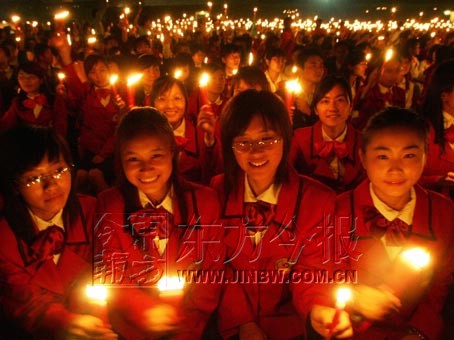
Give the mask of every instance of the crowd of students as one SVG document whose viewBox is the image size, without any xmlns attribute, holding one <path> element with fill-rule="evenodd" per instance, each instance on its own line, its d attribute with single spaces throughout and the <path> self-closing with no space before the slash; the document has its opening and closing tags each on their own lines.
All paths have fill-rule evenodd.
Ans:
<svg viewBox="0 0 454 340">
<path fill-rule="evenodd" d="M 309 339 L 324 338 L 389 339 L 437 339 L 452 336 L 452 289 L 454 213 L 454 58 L 451 33 L 440 45 L 424 46 L 432 64 L 423 67 L 420 40 L 409 31 L 388 48 L 363 41 L 365 37 L 351 33 L 336 43 L 322 28 L 303 36 L 286 25 L 281 36 L 269 34 L 264 41 L 244 34 L 230 41 L 214 34 L 192 34 L 166 48 L 146 36 L 124 38 L 111 32 L 96 49 L 80 42 L 70 45 L 63 30 L 28 37 L 27 51 L 6 39 L 0 43 L 0 186 L 1 190 L 0 249 L 0 338 L 142 339 L 149 338 Z M 356 271 L 358 281 L 349 285 L 354 295 L 344 310 L 336 309 L 334 294 L 337 284 L 296 280 L 297 274 L 324 271 L 331 277 L 338 271 Z M 166 300 L 155 287 L 161 276 L 175 277 L 186 271 L 202 274 L 222 272 L 222 279 L 186 282 L 181 299 Z M 402 268 L 401 253 L 416 246 L 430 253 L 431 263 L 408 281 Z M 106 318 L 99 317 L 81 290 L 91 284 L 103 284 L 109 289 Z M 241 272 L 248 278 L 262 272 L 281 274 L 284 279 L 274 283 L 238 278 Z M 125 85 L 126 73 L 133 69 L 143 74 L 140 82 L 134 86 Z M 290 98 L 284 82 L 297 79 L 303 90 Z M 203 72 L 210 78 L 205 86 L 198 83 Z M 121 77 L 114 85 L 110 80 L 112 73 Z M 407 282 L 405 287 L 396 288 L 397 281 Z M 58 79 L 57 72 L 65 73 L 64 81 Z M 255 56 L 247 63 L 248 52 Z"/>
</svg>

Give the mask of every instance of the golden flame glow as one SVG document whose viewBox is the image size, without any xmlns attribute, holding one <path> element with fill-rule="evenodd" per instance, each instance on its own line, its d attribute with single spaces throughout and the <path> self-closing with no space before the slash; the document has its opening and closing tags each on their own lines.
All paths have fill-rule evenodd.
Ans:
<svg viewBox="0 0 454 340">
<path fill-rule="evenodd" d="M 14 14 L 11 18 L 12 22 L 15 23 L 19 22 L 21 19 L 19 16 L 15 15 Z"/>
<path fill-rule="evenodd" d="M 202 74 L 199 81 L 199 87 L 203 87 L 207 86 L 208 82 L 209 84 L 210 78 L 210 77 L 208 73 L 202 73 Z"/>
<path fill-rule="evenodd" d="M 392 48 L 390 48 L 386 51 L 385 56 L 385 62 L 387 62 L 393 58 L 394 52 Z"/>
<path fill-rule="evenodd" d="M 176 277 L 169 277 L 165 275 L 158 281 L 157 285 L 159 290 L 159 291 L 163 292 L 172 291 L 182 291 L 184 287 L 184 281 L 175 276 Z"/>
<path fill-rule="evenodd" d="M 97 40 L 96 37 L 92 37 L 94 36 L 90 37 L 87 39 L 87 43 L 89 44 L 93 44 L 96 43 Z"/>
<path fill-rule="evenodd" d="M 286 81 L 285 86 L 287 91 L 297 94 L 301 92 L 302 90 L 301 84 L 299 83 L 297 79 L 292 80 Z"/>
<path fill-rule="evenodd" d="M 66 11 L 62 11 L 55 14 L 54 19 L 57 20 L 62 20 L 66 19 L 69 15 L 69 11 L 65 10 Z"/>
<path fill-rule="evenodd" d="M 102 285 L 87 285 L 86 288 L 86 294 L 89 299 L 93 301 L 102 302 L 106 302 L 108 294 L 107 292 L 107 288 Z"/>
<path fill-rule="evenodd" d="M 119 77 L 118 74 L 112 74 L 110 77 L 110 84 L 113 85 L 117 82 Z"/>
<path fill-rule="evenodd" d="M 176 69 L 174 73 L 174 78 L 179 79 L 181 78 L 182 74 L 182 70 L 180 69 Z"/>
<path fill-rule="evenodd" d="M 58 79 L 61 81 L 63 81 L 66 77 L 65 73 L 61 72 L 60 71 L 57 75 Z"/>
<path fill-rule="evenodd" d="M 248 63 L 249 66 L 252 65 L 252 64 L 254 60 L 254 56 L 252 52 L 249 52 L 249 56 Z"/>
<path fill-rule="evenodd" d="M 401 256 L 405 262 L 409 264 L 412 267 L 417 270 L 420 270 L 426 267 L 427 267 L 430 262 L 430 253 L 425 250 L 425 249 L 417 247 L 418 248 L 413 248 L 406 250 L 401 253 Z"/>
<path fill-rule="evenodd" d="M 347 302 L 351 300 L 352 296 L 352 292 L 351 289 L 344 287 L 340 288 L 339 288 L 336 293 L 336 308 L 340 308 L 341 309 L 345 308 Z"/>
<path fill-rule="evenodd" d="M 142 78 L 143 74 L 141 73 L 135 73 L 130 75 L 127 80 L 127 86 L 131 86 L 138 82 Z"/>
</svg>

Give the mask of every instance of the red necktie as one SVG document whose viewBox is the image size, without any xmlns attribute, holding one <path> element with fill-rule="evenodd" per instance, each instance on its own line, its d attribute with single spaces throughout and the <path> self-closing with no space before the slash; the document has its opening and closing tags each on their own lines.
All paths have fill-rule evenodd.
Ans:
<svg viewBox="0 0 454 340">
<path fill-rule="evenodd" d="M 273 219 L 275 214 L 274 209 L 275 206 L 269 203 L 261 201 L 251 202 L 244 203 L 244 218 L 247 229 L 254 232 L 261 232 L 267 229 L 270 225 Z"/>
<path fill-rule="evenodd" d="M 171 214 L 163 208 L 161 207 L 159 208 L 145 208 L 130 214 L 129 218 L 129 222 L 133 229 L 133 236 L 140 237 L 149 237 L 154 238 L 157 236 L 161 239 L 168 238 L 169 234 L 171 218 Z"/>
<path fill-rule="evenodd" d="M 30 252 L 31 262 L 38 261 L 44 261 L 53 258 L 53 255 L 61 253 L 63 249 L 64 244 L 65 236 L 64 230 L 57 226 L 53 225 L 39 232 L 34 238 L 32 243 L 30 247 Z"/>
<path fill-rule="evenodd" d="M 103 100 L 105 99 L 111 94 L 111 90 L 110 89 L 100 88 L 95 90 L 97 96 L 99 100 Z"/>
<path fill-rule="evenodd" d="M 23 101 L 23 105 L 27 108 L 32 109 L 34 109 L 37 104 L 38 106 L 38 104 L 42 106 L 46 103 L 46 97 L 42 94 L 38 95 L 33 98 L 28 98 Z"/>
<path fill-rule="evenodd" d="M 370 233 L 379 238 L 385 236 L 386 245 L 391 246 L 403 246 L 405 243 L 408 236 L 409 230 L 409 225 L 401 220 L 397 218 L 392 221 L 389 221 L 374 208 L 370 208 L 365 210 L 365 222 L 369 227 Z"/>
<path fill-rule="evenodd" d="M 445 140 L 449 143 L 454 143 L 454 125 L 451 125 L 450 127 L 444 130 L 444 132 Z"/>
<path fill-rule="evenodd" d="M 315 150 L 316 154 L 322 158 L 327 158 L 335 156 L 340 159 L 346 158 L 348 156 L 348 152 L 346 143 L 335 141 L 325 141 L 321 142 L 316 142 L 315 145 Z"/>
</svg>

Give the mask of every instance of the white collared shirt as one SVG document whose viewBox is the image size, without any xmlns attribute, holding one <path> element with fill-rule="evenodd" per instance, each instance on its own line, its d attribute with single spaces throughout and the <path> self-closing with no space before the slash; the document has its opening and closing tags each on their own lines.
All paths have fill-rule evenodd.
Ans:
<svg viewBox="0 0 454 340">
<path fill-rule="evenodd" d="M 264 191 L 264 192 L 257 196 L 253 192 L 253 191 L 248 182 L 247 175 L 245 175 L 244 196 L 244 203 L 253 203 L 258 201 L 262 201 L 274 205 L 276 205 L 278 201 L 279 195 L 282 185 L 273 184 Z M 264 231 L 256 231 L 258 232 L 248 231 L 251 238 L 252 244 L 256 245 L 260 242 L 267 230 L 266 228 Z"/>
<path fill-rule="evenodd" d="M 181 123 L 177 128 L 173 130 L 174 135 L 177 136 L 181 137 L 185 137 L 185 133 L 186 127 L 185 119 L 184 117 Z"/>
<path fill-rule="evenodd" d="M 334 175 L 335 179 L 338 179 L 339 177 L 343 177 L 345 173 L 345 169 L 339 159 L 335 156 L 329 165 Z M 326 134 L 322 125 L 322 137 L 324 141 L 332 141 L 343 142 L 345 139 L 347 132 L 347 127 L 348 129 L 347 125 L 344 130 L 341 134 L 340 136 L 333 140 L 331 137 Z"/>
<path fill-rule="evenodd" d="M 48 227 L 53 226 L 57 226 L 65 230 L 64 226 L 63 215 L 63 209 L 58 212 L 53 218 L 47 221 L 42 219 L 34 214 L 29 208 L 28 210 L 29 212 L 32 219 L 32 220 L 37 227 L 39 231 L 42 231 L 47 229 Z M 59 260 L 61 254 L 54 254 L 53 256 L 53 260 L 55 264 L 57 264 Z"/>
<path fill-rule="evenodd" d="M 111 97 L 110 93 L 107 97 L 99 99 L 100 98 L 98 98 L 103 106 L 104 107 L 105 107 L 109 104 Z M 98 89 L 102 89 L 111 90 L 111 87 L 96 87 L 95 85 L 95 92 Z"/>
<path fill-rule="evenodd" d="M 378 84 L 379 89 L 380 93 L 385 94 L 389 93 L 392 94 L 392 92 L 391 88 L 386 88 L 388 87 L 383 86 L 380 84 Z M 385 101 L 385 107 L 388 107 L 392 105 L 392 103 L 388 101 Z"/>
<path fill-rule="evenodd" d="M 149 200 L 145 193 L 140 190 L 138 190 L 140 202 L 143 208 L 150 206 L 157 209 L 163 207 L 168 213 L 173 214 L 173 210 L 172 197 L 174 196 L 173 191 L 173 187 L 171 187 L 161 203 L 156 206 Z M 160 255 L 164 253 L 168 240 L 168 238 L 160 239 L 158 235 L 154 238 L 155 246 L 156 246 Z"/>
<path fill-rule="evenodd" d="M 416 196 L 415 189 L 411 187 L 410 196 L 410 201 L 405 205 L 403 209 L 399 211 L 392 208 L 378 198 L 374 191 L 371 182 L 370 184 L 370 193 L 374 206 L 378 211 L 381 214 L 389 221 L 392 221 L 397 218 L 409 225 L 412 225 L 414 213 L 416 205 Z M 384 235 L 381 239 L 381 241 L 384 245 L 390 259 L 394 260 L 401 251 L 403 247 L 395 246 L 387 246 L 384 238 Z"/>
<path fill-rule="evenodd" d="M 285 80 L 281 72 L 279 74 L 276 81 L 274 82 L 271 78 L 268 71 L 269 70 L 265 71 L 265 75 L 267 79 L 269 84 L 270 84 L 270 88 L 271 92 L 275 93 L 278 89 L 278 87 L 277 85 L 281 82 Z"/>
</svg>

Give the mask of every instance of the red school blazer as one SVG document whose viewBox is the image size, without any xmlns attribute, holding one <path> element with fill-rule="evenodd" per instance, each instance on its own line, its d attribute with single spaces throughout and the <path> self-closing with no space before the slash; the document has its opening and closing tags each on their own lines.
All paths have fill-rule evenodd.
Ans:
<svg viewBox="0 0 454 340">
<path fill-rule="evenodd" d="M 291 163 L 299 173 L 316 179 L 329 186 L 338 193 L 353 189 L 358 184 L 364 179 L 365 173 L 359 158 L 359 152 L 361 145 L 361 137 L 359 132 L 349 123 L 347 125 L 347 133 L 344 141 L 347 146 L 348 156 L 341 161 L 345 169 L 345 176 L 335 179 L 328 160 L 319 156 L 316 152 L 315 144 L 319 142 L 323 142 L 322 131 L 322 124 L 319 120 L 315 125 L 295 130 L 292 142 L 289 159 Z"/>
<path fill-rule="evenodd" d="M 187 205 L 189 221 L 182 221 L 181 210 L 176 200 L 173 203 L 173 223 L 170 227 L 167 245 L 164 254 L 160 255 L 154 247 L 149 247 L 146 239 L 133 237 L 131 227 L 127 221 L 124 198 L 118 186 L 99 194 L 97 210 L 98 221 L 95 233 L 96 245 L 95 259 L 102 257 L 102 265 L 109 264 L 115 254 L 126 255 L 125 284 L 129 287 L 123 289 L 121 283 L 112 295 L 110 320 L 115 330 L 127 338 L 146 338 L 144 319 L 141 312 L 161 301 L 156 291 L 152 286 L 163 273 L 174 277 L 185 270 L 219 271 L 223 269 L 224 261 L 223 229 L 219 221 L 219 206 L 216 194 L 209 188 L 187 182 L 184 183 L 184 198 Z M 221 282 L 186 283 L 182 305 L 176 305 L 183 317 L 179 338 L 195 338 L 200 337 L 211 314 L 218 304 Z M 202 241 L 203 256 L 196 252 L 197 238 Z M 147 275 L 146 270 L 154 269 Z M 138 275 L 145 269 L 144 275 Z M 114 278 L 112 274 L 107 280 Z"/>
<path fill-rule="evenodd" d="M 29 247 L 19 234 L 11 228 L 5 219 L 0 219 L 0 234 L 3 244 L 0 248 L 0 299 L 2 307 L 1 317 L 2 331 L 7 331 L 4 338 L 17 338 L 20 334 L 27 338 L 53 338 L 65 327 L 74 313 L 90 313 L 89 307 L 81 294 L 86 285 L 92 283 L 91 276 L 93 223 L 95 204 L 95 199 L 87 196 L 78 196 L 80 207 L 80 214 L 74 223 L 65 223 L 65 244 L 57 265 L 52 259 L 41 262 L 27 263 L 25 255 L 28 251 Z"/>
<path fill-rule="evenodd" d="M 214 177 L 211 185 L 219 193 L 222 206 L 222 224 L 226 227 L 225 240 L 227 256 L 226 261 L 231 271 L 238 273 L 244 272 L 249 273 L 264 271 L 283 272 L 287 280 L 291 271 L 298 271 L 328 268 L 329 265 L 322 263 L 323 254 L 322 247 L 318 247 L 317 240 L 326 217 L 333 214 L 335 195 L 331 189 L 307 177 L 299 175 L 294 171 L 290 171 L 289 178 L 282 186 L 275 212 L 274 220 L 260 242 L 255 248 L 247 237 L 247 229 L 243 222 L 244 176 L 240 176 L 239 182 L 236 186 L 236 192 L 224 193 L 224 175 Z M 218 313 L 220 330 L 226 338 L 238 333 L 240 325 L 253 321 L 257 322 L 270 339 L 288 339 L 305 334 L 305 319 L 314 304 L 330 305 L 331 301 L 326 285 L 299 283 L 293 283 L 287 282 L 241 282 L 225 285 Z"/>
<path fill-rule="evenodd" d="M 416 282 L 412 282 L 400 298 L 403 305 L 401 312 L 394 315 L 380 324 L 374 324 L 364 332 L 355 334 L 355 339 L 401 339 L 405 334 L 405 328 L 409 326 L 415 327 L 425 334 L 429 339 L 439 339 L 442 328 L 441 310 L 445 299 L 450 276 L 452 272 L 453 258 L 452 246 L 453 242 L 454 221 L 453 204 L 444 197 L 436 193 L 428 191 L 417 185 L 415 189 L 416 193 L 416 204 L 413 222 L 408 235 L 406 247 L 423 247 L 430 252 L 434 270 L 428 282 L 421 279 Z M 372 235 L 365 221 L 365 212 L 369 209 L 374 208 L 369 188 L 369 181 L 365 180 L 354 190 L 340 195 L 337 200 L 336 216 L 344 217 L 344 221 L 340 227 L 343 235 L 350 235 L 351 239 L 357 242 L 352 254 L 345 262 L 351 269 L 357 270 L 358 283 L 377 287 L 399 278 L 391 277 L 394 262 L 389 259 L 382 241 Z M 349 217 L 349 223 L 345 222 L 345 217 Z"/>
</svg>

